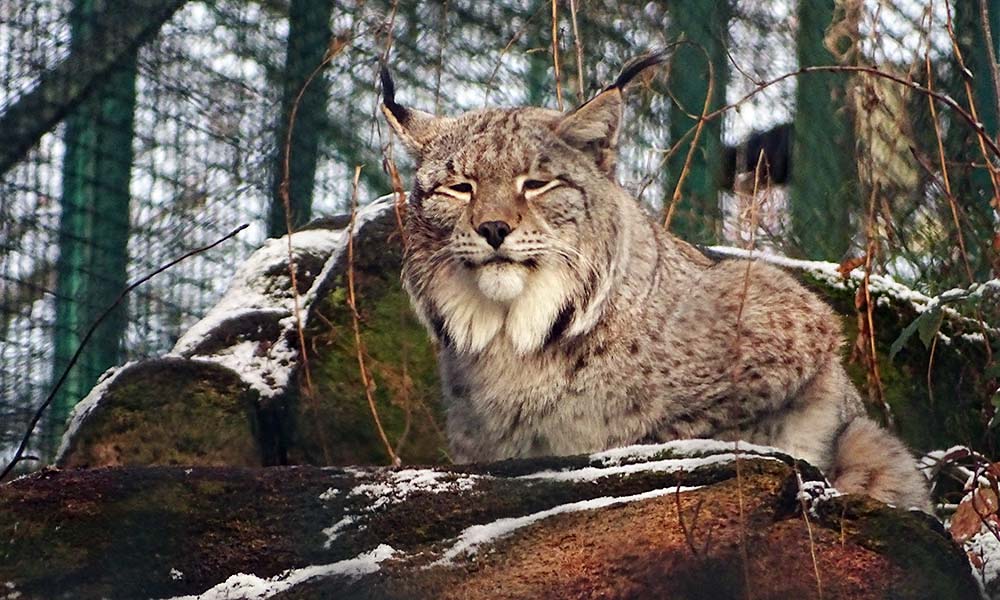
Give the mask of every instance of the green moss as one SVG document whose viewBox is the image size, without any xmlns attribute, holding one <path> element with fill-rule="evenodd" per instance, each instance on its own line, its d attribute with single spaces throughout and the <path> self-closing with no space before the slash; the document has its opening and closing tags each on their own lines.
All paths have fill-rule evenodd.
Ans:
<svg viewBox="0 0 1000 600">
<path fill-rule="evenodd" d="M 406 463 L 435 464 L 445 462 L 445 441 L 441 434 L 442 412 L 435 354 L 424 329 L 413 313 L 398 276 L 401 260 L 399 250 L 383 239 L 381 248 L 361 248 L 354 268 L 354 279 L 365 365 L 372 377 L 374 404 L 387 437 Z M 319 307 L 320 316 L 308 331 L 308 345 L 316 351 L 310 356 L 310 371 L 314 393 L 311 398 L 306 390 L 301 389 L 293 411 L 296 419 L 290 453 L 290 461 L 317 464 L 386 464 L 389 457 L 375 425 L 365 392 L 358 362 L 352 315 L 348 302 L 346 275 L 341 275 Z"/>
<path fill-rule="evenodd" d="M 950 538 L 936 519 L 919 511 L 900 511 L 862 496 L 843 496 L 817 506 L 822 524 L 836 531 L 842 531 L 849 540 L 888 557 L 908 575 L 894 592 L 900 597 L 922 597 L 946 600 L 953 598 L 976 598 L 979 594 L 971 577 L 958 577 L 969 570 L 967 559 L 957 545 Z"/>
<path fill-rule="evenodd" d="M 66 467 L 115 465 L 233 465 L 254 466 L 262 464 L 261 453 L 256 438 L 257 430 L 255 396 L 245 389 L 235 374 L 214 366 L 167 360 L 140 365 L 121 375 L 74 439 L 71 451 L 62 458 L 60 465 Z"/>
</svg>

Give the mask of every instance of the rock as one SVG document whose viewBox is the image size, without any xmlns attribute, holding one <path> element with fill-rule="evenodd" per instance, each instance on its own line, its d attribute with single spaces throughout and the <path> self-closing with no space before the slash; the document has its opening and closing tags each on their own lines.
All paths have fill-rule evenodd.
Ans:
<svg viewBox="0 0 1000 600">
<path fill-rule="evenodd" d="M 434 352 L 398 281 L 403 249 L 392 199 L 382 198 L 358 212 L 352 237 L 346 233 L 347 218 L 329 219 L 293 235 L 297 291 L 293 296 L 288 267 L 288 238 L 270 240 L 238 270 L 228 292 L 209 314 L 185 334 L 172 352 L 173 359 L 198 362 L 185 371 L 189 388 L 215 388 L 214 373 L 203 368 L 209 362 L 240 378 L 226 393 L 203 399 L 222 403 L 216 414 L 231 414 L 233 422 L 222 427 L 256 439 L 257 456 L 230 463 L 230 454 L 211 456 L 220 446 L 150 452 L 129 444 L 142 444 L 161 413 L 162 398 L 183 393 L 154 372 L 157 362 L 118 373 L 115 394 L 95 391 L 87 404 L 106 406 L 100 411 L 77 409 L 58 465 L 176 464 L 174 457 L 183 455 L 194 464 L 289 464 L 341 465 L 389 462 L 389 455 L 375 424 L 361 375 L 348 290 L 348 240 L 354 239 L 353 270 L 362 354 L 372 385 L 368 391 L 389 442 L 405 463 L 440 464 L 447 462 Z M 1000 449 L 1000 436 L 988 424 L 993 413 L 991 375 L 987 373 L 987 339 L 1000 353 L 1000 333 L 955 310 L 959 303 L 929 298 L 883 277 L 871 277 L 877 349 L 885 395 L 895 418 L 895 428 L 914 449 L 925 451 L 962 443 L 994 456 Z M 862 275 L 858 269 L 843 275 L 838 265 L 754 254 L 789 269 L 841 313 L 850 343 L 858 334 L 855 293 Z M 149 428 L 140 411 L 132 409 L 130 420 L 115 425 L 113 443 L 103 438 L 111 432 L 107 421 L 94 420 L 118 404 L 148 407 Z M 939 326 L 908 337 L 890 361 L 892 344 L 922 315 L 941 315 Z M 177 443 L 201 439 L 198 423 L 191 422 L 192 433 L 176 423 Z M 979 290 L 982 309 L 1000 294 L 1000 282 Z M 746 255 L 740 249 L 713 248 L 705 251 L 719 260 Z M 307 364 L 302 359 L 295 313 L 296 300 L 302 318 Z M 858 387 L 865 388 L 864 367 L 846 360 Z M 226 408 L 247 401 L 253 404 L 250 415 Z M 938 339 L 933 353 L 920 339 Z M 103 450 L 116 444 L 118 450 L 110 455 Z"/>
<path fill-rule="evenodd" d="M 240 465 L 386 463 L 387 455 L 374 428 L 358 365 L 351 310 L 347 303 L 347 219 L 333 219 L 293 235 L 297 293 L 293 296 L 288 266 L 288 238 L 270 240 L 237 270 L 227 292 L 209 314 L 183 335 L 169 355 L 111 371 L 75 410 L 56 461 L 59 466 L 170 465 Z M 445 459 L 434 352 L 399 283 L 401 251 L 392 201 L 386 197 L 360 210 L 356 216 L 353 264 L 366 368 L 374 381 L 372 396 L 387 433 L 409 462 L 442 463 Z M 188 415 L 231 414 L 227 422 L 214 419 L 179 421 L 171 417 L 184 402 L 195 402 Z M 295 316 L 297 300 L 306 342 L 308 369 L 303 365 Z M 217 428 L 227 436 L 191 446 L 209 428 Z M 157 436 L 160 421 L 172 422 L 173 438 Z M 234 448 L 225 444 L 237 437 L 242 439 Z M 233 405 L 246 406 L 246 411 L 231 411 Z"/>
<path fill-rule="evenodd" d="M 733 444 L 697 440 L 623 449 L 586 456 L 511 461 L 446 469 L 133 467 L 38 472 L 0 487 L 0 594 L 22 599 L 167 598 L 187 595 L 197 598 L 714 598 L 979 598 L 966 558 L 933 518 L 917 511 L 894 509 L 865 498 L 840 496 L 827 488 L 815 468 L 770 449 L 742 444 L 737 462 Z"/>
<path fill-rule="evenodd" d="M 212 362 L 170 357 L 130 364 L 106 374 L 90 394 L 78 404 L 59 453 L 63 467 L 80 467 L 157 464 L 174 465 L 262 466 L 261 438 L 254 434 L 260 430 L 256 393 L 232 370 Z"/>
</svg>

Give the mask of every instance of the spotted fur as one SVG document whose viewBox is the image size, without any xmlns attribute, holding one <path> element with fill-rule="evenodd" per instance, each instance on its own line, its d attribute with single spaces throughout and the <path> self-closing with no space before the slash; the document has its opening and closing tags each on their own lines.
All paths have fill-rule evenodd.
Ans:
<svg viewBox="0 0 1000 600">
<path fill-rule="evenodd" d="M 614 164 L 625 86 L 644 68 L 660 60 L 645 57 L 628 65 L 614 85 L 569 114 L 536 108 L 488 109 L 442 118 L 397 104 L 389 75 L 383 75 L 384 113 L 390 125 L 419 163 L 406 214 L 408 249 L 402 280 L 419 315 L 438 344 L 452 454 L 457 461 L 590 452 L 639 442 L 701 437 L 740 439 L 777 446 L 839 476 L 851 488 L 897 504 L 927 506 L 927 492 L 913 459 L 893 436 L 864 420 L 861 399 L 840 365 L 840 322 L 828 307 L 785 273 L 766 264 L 735 261 L 714 263 L 657 225 L 614 180 Z M 511 230 L 495 250 L 479 230 L 486 222 L 505 223 Z M 858 452 L 890 451 L 893 460 L 872 463 Z"/>
</svg>

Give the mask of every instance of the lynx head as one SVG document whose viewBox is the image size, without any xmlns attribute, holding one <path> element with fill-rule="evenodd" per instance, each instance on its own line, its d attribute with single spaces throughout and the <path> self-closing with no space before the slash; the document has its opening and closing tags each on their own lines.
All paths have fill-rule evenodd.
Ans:
<svg viewBox="0 0 1000 600">
<path fill-rule="evenodd" d="M 569 114 L 535 107 L 485 109 L 456 116 L 436 116 L 396 103 L 394 85 L 386 69 L 382 69 L 383 113 L 393 131 L 416 160 L 416 175 L 408 201 L 406 226 L 409 244 L 403 278 L 420 316 L 441 342 L 456 352 L 479 352 L 502 332 L 517 353 L 527 354 L 561 338 L 581 334 L 593 326 L 608 295 L 623 246 L 619 202 L 624 193 L 614 181 L 616 150 L 622 117 L 624 87 L 641 71 L 664 60 L 658 52 L 629 62 L 615 83 Z"/>
</svg>

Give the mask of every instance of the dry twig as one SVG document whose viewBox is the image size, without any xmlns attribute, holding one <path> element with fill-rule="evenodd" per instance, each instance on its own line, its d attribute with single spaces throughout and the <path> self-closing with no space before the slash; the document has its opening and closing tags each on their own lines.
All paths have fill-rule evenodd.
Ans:
<svg viewBox="0 0 1000 600">
<path fill-rule="evenodd" d="M 804 494 L 800 496 L 800 504 L 803 517 L 807 530 L 809 540 L 811 557 L 816 581 L 817 595 L 819 600 L 823 600 L 823 590 L 817 555 L 815 542 L 811 524 L 808 515 L 808 505 Z M 803 481 L 797 467 L 793 467 L 795 471 L 800 491 L 803 487 Z"/>
<path fill-rule="evenodd" d="M 21 441 L 12 458 L 0 474 L 0 483 L 4 480 L 18 463 L 35 457 L 26 457 L 24 453 L 36 427 L 44 412 L 52 402 L 81 356 L 84 349 L 98 327 L 105 321 L 127 296 L 132 291 L 161 273 L 173 267 L 186 259 L 211 249 L 234 237 L 250 225 L 244 223 L 221 238 L 210 244 L 191 250 L 161 266 L 127 286 L 118 296 L 98 317 L 86 331 L 79 345 L 46 398 L 35 412 Z"/>
<path fill-rule="evenodd" d="M 346 41 L 339 38 L 334 38 L 323 59 L 309 75 L 299 90 L 291 106 L 283 149 L 282 179 L 279 185 L 279 195 L 284 208 L 286 231 L 288 266 L 295 321 L 305 385 L 305 393 L 310 410 L 318 417 L 319 408 L 313 385 L 301 311 L 293 247 L 293 229 L 290 193 L 290 169 L 293 133 L 301 101 L 306 91 L 315 79 L 346 47 Z M 317 434 L 326 462 L 330 463 L 332 459 L 326 437 L 321 429 L 317 427 Z M 320 419 L 314 420 L 318 427 Z"/>
<path fill-rule="evenodd" d="M 761 175 L 765 166 L 765 155 L 761 150 L 755 167 L 750 212 L 750 226 L 749 253 L 743 280 L 743 285 L 736 317 L 734 348 L 735 357 L 732 362 L 733 368 L 730 373 L 734 387 L 736 386 L 737 370 L 741 362 L 742 334 L 741 324 L 751 280 L 750 274 L 753 263 L 751 259 L 755 243 L 755 234 L 757 227 L 757 199 Z M 741 454 L 739 450 L 739 426 L 737 422 L 737 440 L 735 444 L 735 464 L 740 525 L 740 548 L 744 585 L 748 599 L 752 599 L 752 588 L 750 578 L 746 519 L 744 498 L 742 492 L 742 483 Z"/>
<path fill-rule="evenodd" d="M 705 99 L 701 113 L 697 120 L 694 131 L 694 136 L 692 140 L 682 169 L 674 189 L 664 220 L 664 229 L 668 230 L 677 204 L 680 199 L 684 182 L 689 174 L 694 155 L 697 150 L 702 131 L 706 122 L 714 95 L 714 85 L 715 79 L 714 68 L 710 56 L 703 46 L 694 45 L 704 53 L 708 70 L 708 79 Z"/>
<path fill-rule="evenodd" d="M 571 18 L 577 64 L 577 88 L 578 101 L 581 105 L 585 102 L 584 71 L 582 41 L 580 37 L 578 25 L 576 0 L 569 0 L 571 14 Z"/>
<path fill-rule="evenodd" d="M 359 370 L 367 401 L 378 433 L 393 466 L 401 465 L 401 460 L 394 450 L 392 445 L 389 441 L 381 422 L 375 403 L 373 392 L 374 383 L 366 366 L 364 356 L 365 352 L 360 332 L 360 315 L 357 309 L 356 299 L 354 269 L 354 232 L 356 220 L 358 187 L 362 166 L 358 165 L 355 170 L 351 202 L 351 216 L 348 228 L 347 278 L 348 282 L 348 303 L 351 313 L 357 360 L 359 365 Z"/>
<path fill-rule="evenodd" d="M 560 111 L 564 110 L 563 98 L 562 93 L 559 54 L 558 23 L 558 0 L 551 0 L 551 21 L 552 43 L 552 50 L 557 98 L 557 106 Z"/>
</svg>

